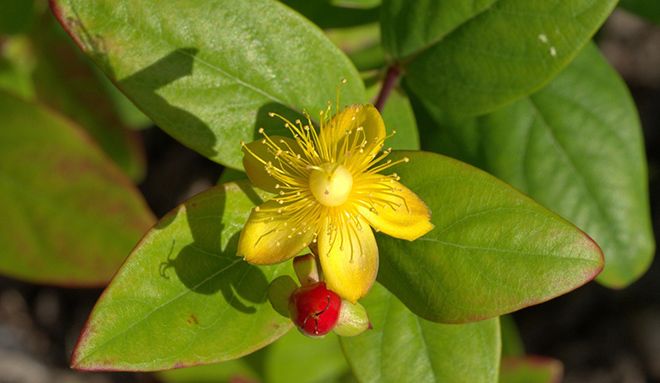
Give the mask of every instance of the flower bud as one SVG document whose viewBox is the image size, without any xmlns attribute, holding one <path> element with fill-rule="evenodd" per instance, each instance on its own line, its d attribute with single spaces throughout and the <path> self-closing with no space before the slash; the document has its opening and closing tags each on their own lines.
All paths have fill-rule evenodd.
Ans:
<svg viewBox="0 0 660 383">
<path fill-rule="evenodd" d="M 335 333 L 340 336 L 356 336 L 371 328 L 371 325 L 365 308 L 359 303 L 354 304 L 346 300 L 342 300 L 338 322 L 334 329 Z"/>
<path fill-rule="evenodd" d="M 289 317 L 288 303 L 291 296 L 298 286 L 290 276 L 286 275 L 284 276 L 280 276 L 273 280 L 269 286 L 268 291 L 268 298 L 274 310 L 286 317 Z"/>
<path fill-rule="evenodd" d="M 332 330 L 337 323 L 342 302 L 341 298 L 334 292 L 327 289 L 324 282 L 319 282 L 309 285 L 303 286 L 294 291 L 289 300 L 289 311 L 292 319 L 302 333 L 309 336 L 323 336 Z"/>
<path fill-rule="evenodd" d="M 302 286 L 316 283 L 320 281 L 319 269 L 317 263 L 316 257 L 310 253 L 306 255 L 295 257 L 293 261 L 293 266 L 299 281 Z"/>
</svg>

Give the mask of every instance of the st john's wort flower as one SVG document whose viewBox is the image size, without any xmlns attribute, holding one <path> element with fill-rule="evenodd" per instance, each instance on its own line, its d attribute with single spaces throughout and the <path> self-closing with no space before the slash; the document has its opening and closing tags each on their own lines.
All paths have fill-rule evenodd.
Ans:
<svg viewBox="0 0 660 383">
<path fill-rule="evenodd" d="M 408 162 L 408 157 L 395 161 L 386 159 L 391 149 L 382 150 L 386 135 L 383 121 L 377 109 L 371 105 L 352 105 L 331 117 L 331 106 L 320 113 L 320 127 L 318 132 L 307 115 L 307 122 L 297 121 L 293 123 L 276 114 L 270 115 L 281 118 L 294 137 L 269 136 L 261 129 L 262 139 L 242 146 L 245 153 L 243 163 L 248 176 L 254 185 L 276 195 L 272 198 L 254 209 L 241 233 L 237 253 L 252 264 L 272 264 L 281 262 L 295 256 L 312 243 L 316 244 L 324 280 L 328 288 L 353 303 L 366 294 L 376 278 L 378 267 L 378 248 L 371 227 L 395 238 L 414 240 L 431 230 L 430 211 L 419 197 L 400 183 L 397 174 L 384 175 L 380 173 L 401 162 Z"/>
</svg>

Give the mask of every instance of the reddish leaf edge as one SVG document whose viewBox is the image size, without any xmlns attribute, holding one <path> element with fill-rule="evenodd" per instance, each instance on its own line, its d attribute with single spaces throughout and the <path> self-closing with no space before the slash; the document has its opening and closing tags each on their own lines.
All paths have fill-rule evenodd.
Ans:
<svg viewBox="0 0 660 383">
<path fill-rule="evenodd" d="M 466 324 L 490 319 L 504 315 L 510 314 L 523 309 L 547 302 L 578 289 L 593 281 L 602 271 L 604 267 L 604 256 L 602 251 L 595 241 L 584 232 L 584 236 L 588 239 L 591 244 L 597 248 L 600 260 L 597 267 L 588 271 L 585 278 L 579 284 L 568 286 L 565 290 L 561 290 L 556 293 L 537 300 L 531 300 L 512 306 L 494 314 L 467 316 L 460 319 L 448 319 L 440 316 L 424 315 L 415 312 L 414 308 L 410 306 L 405 302 L 401 300 L 408 309 L 416 315 L 423 319 L 433 322 L 447 324 Z M 384 287 L 394 295 L 398 297 L 395 293 L 389 289 L 387 285 L 379 281 Z"/>
<path fill-rule="evenodd" d="M 96 141 L 76 122 L 71 119 L 67 116 L 47 105 L 38 101 L 29 100 L 12 92 L 0 89 L 0 93 L 13 97 L 38 108 L 44 110 L 55 118 L 60 120 L 65 125 L 87 145 L 97 152 L 106 162 L 109 170 L 112 174 L 112 181 L 116 181 L 121 186 L 137 197 L 142 208 L 149 216 L 150 225 L 145 225 L 145 230 L 148 230 L 154 226 L 156 222 L 156 218 L 137 186 L 132 181 L 114 162 L 100 147 Z M 87 281 L 71 281 L 70 279 L 44 278 L 25 278 L 1 271 L 0 275 L 22 282 L 43 286 L 73 289 L 96 289 L 106 287 L 110 281 L 114 278 L 115 273 L 107 278 L 91 279 Z"/>
<path fill-rule="evenodd" d="M 262 342 L 233 358 L 225 359 L 219 359 L 214 361 L 195 363 L 190 363 L 176 362 L 170 367 L 159 369 L 155 369 L 116 367 L 111 365 L 97 364 L 86 364 L 82 362 L 87 358 L 81 355 L 81 348 L 83 344 L 91 334 L 91 322 L 98 306 L 105 296 L 116 276 L 120 274 L 135 252 L 144 243 L 155 228 L 162 222 L 166 222 L 172 219 L 181 211 L 186 209 L 187 205 L 191 203 L 195 198 L 204 194 L 222 190 L 226 192 L 229 188 L 237 188 L 241 189 L 241 185 L 248 186 L 252 185 L 246 180 L 238 180 L 229 182 L 214 186 L 198 193 L 174 208 L 167 213 L 151 227 L 134 247 L 119 269 L 115 273 L 110 282 L 105 288 L 97 300 L 90 314 L 84 324 L 79 337 L 75 345 L 70 358 L 69 366 L 72 370 L 91 372 L 142 372 L 163 371 L 219 363 L 241 358 L 269 345 L 288 333 L 294 327 L 292 322 L 288 322 L 287 329 L 278 336 Z"/>
<path fill-rule="evenodd" d="M 82 42 L 73 32 L 69 24 L 65 20 L 58 2 L 58 0 L 48 0 L 49 7 L 51 11 L 58 23 L 84 55 L 87 56 Z M 142 144 L 142 139 L 140 135 L 124 126 L 122 126 L 122 130 L 124 130 L 130 149 L 136 157 L 140 167 L 146 169 L 146 154 Z M 140 181 L 144 178 L 145 174 L 139 174 L 136 181 Z M 112 78 L 109 80 L 119 89 Z M 100 67 L 92 60 L 90 61 L 98 68 Z M 147 170 L 143 170 L 144 173 Z"/>
<path fill-rule="evenodd" d="M 72 39 L 79 48 L 84 52 L 84 47 L 82 43 L 79 39 L 73 32 L 69 24 L 65 20 L 61 9 L 58 0 L 48 0 L 49 6 L 53 14 L 65 31 Z"/>
<path fill-rule="evenodd" d="M 569 286 L 565 290 L 560 290 L 555 294 L 550 295 L 537 300 L 531 300 L 528 302 L 524 302 L 520 305 L 516 305 L 513 309 L 507 311 L 499 314 L 497 316 L 505 315 L 533 306 L 547 302 L 578 289 L 593 281 L 601 273 L 605 266 L 605 258 L 602 250 L 595 240 L 582 230 L 573 224 L 571 223 L 582 234 L 586 241 L 584 245 L 589 245 L 593 247 L 598 256 L 597 265 L 596 267 L 592 269 L 584 270 L 584 279 L 579 283 Z M 474 320 L 477 321 L 492 318 L 489 316 Z M 465 322 L 456 322 L 460 324 Z"/>
<path fill-rule="evenodd" d="M 434 152 L 424 151 L 396 150 L 392 153 L 399 153 L 403 155 L 407 153 L 420 153 L 426 155 L 442 157 L 458 166 L 483 174 L 493 179 L 503 187 L 511 189 L 532 203 L 548 211 L 562 221 L 563 221 L 579 231 L 585 241 L 584 245 L 592 247 L 596 253 L 598 259 L 594 260 L 595 266 L 584 271 L 584 279 L 579 283 L 567 287 L 566 289 L 557 291 L 556 293 L 536 300 L 524 301 L 494 314 L 483 315 L 467 316 L 460 320 L 447 319 L 439 316 L 427 315 L 421 315 L 415 312 L 414 308 L 408 305 L 405 301 L 401 300 L 395 292 L 389 289 L 388 285 L 379 279 L 378 282 L 399 299 L 411 311 L 421 318 L 434 322 L 450 324 L 462 324 L 475 322 L 485 320 L 512 313 L 528 307 L 546 302 L 571 292 L 593 281 L 603 270 L 605 266 L 605 257 L 601 248 L 595 240 L 584 231 L 568 220 L 553 211 L 542 205 L 526 193 L 521 191 L 499 178 L 479 168 L 465 162 Z"/>
</svg>

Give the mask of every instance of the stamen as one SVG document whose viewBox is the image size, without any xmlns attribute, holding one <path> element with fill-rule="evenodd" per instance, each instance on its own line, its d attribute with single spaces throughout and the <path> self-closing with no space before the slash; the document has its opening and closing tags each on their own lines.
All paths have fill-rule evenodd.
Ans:
<svg viewBox="0 0 660 383">
<path fill-rule="evenodd" d="M 254 211 L 259 213 L 258 219 L 268 222 L 272 229 L 258 238 L 257 243 L 265 237 L 271 237 L 276 246 L 281 246 L 280 239 L 306 235 L 314 243 L 318 243 L 318 234 L 324 235 L 330 249 L 339 248 L 350 252 L 350 262 L 354 262 L 355 256 L 365 256 L 361 237 L 363 230 L 371 230 L 363 222 L 358 209 L 367 209 L 376 215 L 384 208 L 390 208 L 397 211 L 408 204 L 396 182 L 400 179 L 398 174 L 384 175 L 379 173 L 403 162 L 410 162 L 407 157 L 394 160 L 385 158 L 392 152 L 391 147 L 381 151 L 385 140 L 393 136 L 396 132 L 377 138 L 368 137 L 361 115 L 362 106 L 354 106 L 344 110 L 342 120 L 334 119 L 340 112 L 339 90 L 347 80 L 343 79 L 338 87 L 334 114 L 332 103 L 319 112 L 318 131 L 307 112 L 303 110 L 304 120 L 297 119 L 293 122 L 274 112 L 267 113 L 271 117 L 276 117 L 280 119 L 295 141 L 270 137 L 262 127 L 257 130 L 262 137 L 259 142 L 265 147 L 261 158 L 256 152 L 262 153 L 262 149 L 240 142 L 246 153 L 253 156 L 273 179 L 277 195 L 268 207 L 255 207 Z M 337 181 L 331 177 L 340 167 L 346 174 L 345 179 Z M 321 188 L 312 190 L 311 174 L 316 174 L 315 185 Z M 332 199 L 329 204 L 321 203 L 319 199 Z M 356 182 L 348 182 L 349 177 Z"/>
</svg>

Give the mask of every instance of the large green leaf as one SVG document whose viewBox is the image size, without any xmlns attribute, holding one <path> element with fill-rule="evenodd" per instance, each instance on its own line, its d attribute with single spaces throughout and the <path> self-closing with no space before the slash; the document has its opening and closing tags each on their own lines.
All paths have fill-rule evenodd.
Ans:
<svg viewBox="0 0 660 383">
<path fill-rule="evenodd" d="M 436 43 L 419 52 L 405 63 L 406 83 L 427 105 L 434 105 L 454 115 L 476 115 L 491 111 L 507 103 L 531 93 L 547 82 L 571 61 L 609 14 L 616 4 L 616 0 L 584 0 L 562 1 L 530 0 L 497 0 L 485 11 L 478 13 L 483 7 L 471 9 L 461 1 L 457 0 L 446 6 L 452 9 L 463 9 L 461 18 L 453 15 L 451 21 L 460 21 L 471 14 L 476 15 L 460 24 L 444 22 L 444 18 L 433 18 L 436 12 L 423 12 L 423 18 L 415 20 L 415 30 L 425 31 L 437 37 L 436 28 L 443 30 L 453 30 Z M 416 8 L 417 2 L 404 2 L 400 11 L 402 16 L 412 14 L 411 10 Z M 399 29 L 390 29 L 388 33 L 396 34 Z M 432 10 L 437 5 L 428 5 Z M 414 37 L 413 43 L 421 39 Z"/>
<path fill-rule="evenodd" d="M 218 362 L 237 358 L 260 348 L 275 340 L 291 328 L 291 321 L 275 312 L 267 300 L 267 289 L 271 280 L 280 275 L 294 273 L 289 262 L 263 268 L 250 265 L 235 255 L 239 233 L 252 208 L 261 202 L 259 195 L 245 182 L 220 185 L 194 197 L 164 217 L 143 239 L 120 270 L 95 307 L 82 334 L 73 356 L 72 363 L 75 368 L 89 370 L 154 370 Z"/>
<path fill-rule="evenodd" d="M 157 373 L 160 380 L 167 383 L 214 383 L 259 382 L 259 376 L 245 358 L 241 358 L 220 363 L 184 368 L 168 370 Z"/>
<path fill-rule="evenodd" d="M 106 0 L 90 2 L 86 0 L 53 0 L 51 4 L 60 21 L 82 49 L 92 57 L 125 94 L 130 98 L 156 123 L 179 141 L 213 160 L 235 168 L 242 168 L 240 140 L 253 141 L 259 127 L 282 127 L 281 121 L 267 117 L 272 110 L 294 117 L 304 108 L 314 115 L 330 100 L 334 101 L 340 80 L 345 78 L 349 81 L 341 90 L 342 101 L 347 104 L 365 102 L 364 88 L 358 73 L 344 54 L 329 41 L 317 27 L 287 7 L 273 0 L 199 0 L 155 1 Z"/>
<path fill-rule="evenodd" d="M 649 266 L 653 256 L 654 242 L 651 228 L 647 188 L 647 173 L 640 125 L 634 104 L 623 82 L 594 46 L 588 46 L 582 54 L 561 74 L 543 90 L 508 107 L 478 119 L 466 122 L 440 122 L 435 138 L 425 142 L 427 146 L 472 163 L 503 179 L 582 228 L 600 244 L 606 259 L 605 268 L 597 280 L 610 287 L 624 287 L 640 277 Z M 436 113 L 437 121 L 444 119 Z"/>
<path fill-rule="evenodd" d="M 491 7 L 497 0 L 478 0 L 474 1 L 452 0 L 447 1 L 427 0 L 417 0 L 413 2 L 406 0 L 385 0 L 382 5 L 381 18 L 383 47 L 396 59 L 403 59 L 413 54 L 426 49 L 438 43 L 457 28 Z"/>
<path fill-rule="evenodd" d="M 153 224 L 153 218 L 140 195 L 127 178 L 71 122 L 43 107 L 0 92 L 0 117 L 2 121 L 0 132 L 0 198 L 3 202 L 3 218 L 0 222 L 0 273 L 34 282 L 73 286 L 94 286 L 106 284 L 140 237 Z"/>
<path fill-rule="evenodd" d="M 285 4 L 299 12 L 306 17 L 322 28 L 342 28 L 358 26 L 378 21 L 379 10 L 375 4 L 369 7 L 356 7 L 351 4 L 339 4 L 326 0 L 317 0 L 313 1 L 305 0 L 280 0 Z"/>
<path fill-rule="evenodd" d="M 336 382 L 350 371 L 336 335 L 331 333 L 322 338 L 313 338 L 307 337 L 295 330 L 289 332 L 269 346 L 242 358 L 217 364 L 165 371 L 157 374 L 169 383 L 237 382 L 242 379 L 256 382 L 261 381 L 272 383 L 313 383 Z"/>
<path fill-rule="evenodd" d="M 129 129 L 136 130 L 140 130 L 151 127 L 154 123 L 141 111 L 101 72 L 97 70 L 97 75 L 103 87 L 114 106 L 117 113 L 120 119 Z"/>
<path fill-rule="evenodd" d="M 138 181 L 143 178 L 146 168 L 144 154 L 138 134 L 129 130 L 119 119 L 115 106 L 89 60 L 77 50 L 68 37 L 50 14 L 44 14 L 39 24 L 30 35 L 36 63 L 32 76 L 35 92 L 35 99 L 61 112 L 82 126 L 117 165 L 133 179 Z"/>
<path fill-rule="evenodd" d="M 381 4 L 381 0 L 330 0 L 331 3 L 338 6 L 350 7 L 359 8 L 371 8 L 379 6 Z"/>
<path fill-rule="evenodd" d="M 385 62 L 384 53 L 380 44 L 380 25 L 376 22 L 372 23 L 350 28 L 331 29 L 326 31 L 326 36 L 338 47 L 347 54 L 358 70 L 362 72 L 381 68 L 385 66 Z"/>
<path fill-rule="evenodd" d="M 303 336 L 299 331 L 292 331 L 270 346 L 264 357 L 264 381 L 271 383 L 319 383 L 336 381 L 349 370 L 337 336 L 331 333 L 320 339 Z"/>
<path fill-rule="evenodd" d="M 378 279 L 415 313 L 429 320 L 451 323 L 473 321 L 496 316 L 550 299 L 580 286 L 595 277 L 604 266 L 601 250 L 588 236 L 571 224 L 491 175 L 464 163 L 436 154 L 425 152 L 393 152 L 393 160 L 407 156 L 411 161 L 397 166 L 393 169 L 401 178 L 401 182 L 419 195 L 431 209 L 435 228 L 424 236 L 412 242 L 395 239 L 385 235 L 377 235 L 381 264 Z"/>
<path fill-rule="evenodd" d="M 39 18 L 28 34 L 20 35 L 10 38 L 3 42 L 3 48 L 0 54 L 0 88 L 10 91 L 27 99 L 40 102 L 67 116 L 88 132 L 105 153 L 128 175 L 134 180 L 141 180 L 145 171 L 145 162 L 143 150 L 138 135 L 125 129 L 125 125 L 119 121 L 116 107 L 107 94 L 107 86 L 99 80 L 109 81 L 94 69 L 90 60 L 80 53 L 55 19 L 49 12 L 39 12 Z"/>
<path fill-rule="evenodd" d="M 376 284 L 369 294 L 362 302 L 367 309 L 373 328 L 358 336 L 341 338 L 343 349 L 359 382 L 463 382 L 468 383 L 497 382 L 500 359 L 500 343 L 499 324 L 496 318 L 476 323 L 457 325 L 440 324 L 423 320 L 412 313 L 386 289 Z"/>
</svg>

